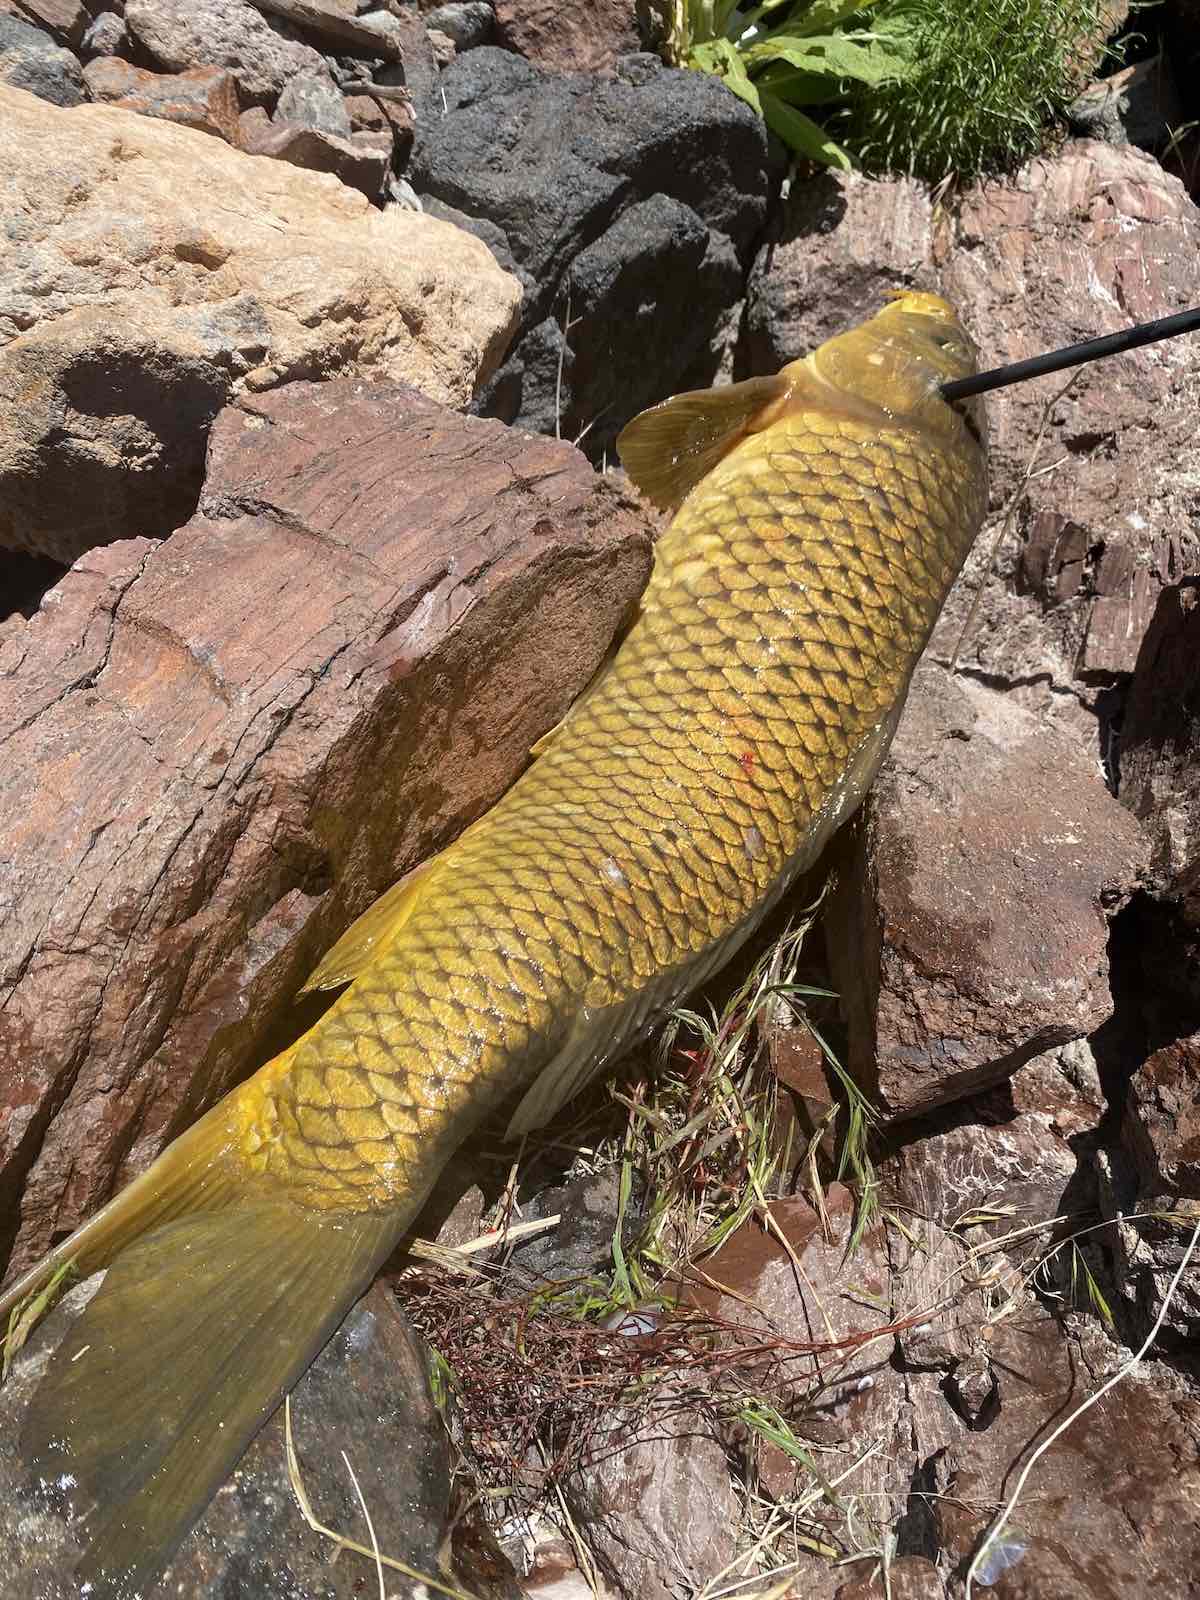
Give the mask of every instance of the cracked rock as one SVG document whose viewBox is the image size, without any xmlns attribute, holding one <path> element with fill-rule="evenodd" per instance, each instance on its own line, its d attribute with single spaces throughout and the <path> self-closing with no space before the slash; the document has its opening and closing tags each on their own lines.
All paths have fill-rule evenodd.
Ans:
<svg viewBox="0 0 1200 1600">
<path fill-rule="evenodd" d="M 1065 733 L 1053 730 L 1004 695 L 927 662 L 918 670 L 893 747 L 860 822 L 848 837 L 848 856 L 831 912 L 830 959 L 849 1025 L 849 1069 L 870 1097 L 891 1120 L 929 1111 L 1009 1078 L 1032 1057 L 1090 1033 L 1111 1014 L 1107 948 L 1110 917 L 1129 896 L 1148 857 L 1148 844 L 1139 825 L 1105 788 L 1100 772 Z"/>
<path fill-rule="evenodd" d="M 312 1020 L 293 997 L 321 954 L 376 896 L 492 804 L 524 766 L 528 751 L 590 679 L 649 572 L 649 529 L 633 503 L 571 447 L 449 412 L 408 386 L 341 380 L 293 386 L 226 408 L 213 429 L 202 509 L 167 541 L 127 540 L 95 551 L 66 575 L 30 622 L 11 617 L 0 635 L 0 953 L 0 1252 L 17 1237 L 13 1268 L 29 1263 L 144 1166 L 176 1132 Z"/>
</svg>

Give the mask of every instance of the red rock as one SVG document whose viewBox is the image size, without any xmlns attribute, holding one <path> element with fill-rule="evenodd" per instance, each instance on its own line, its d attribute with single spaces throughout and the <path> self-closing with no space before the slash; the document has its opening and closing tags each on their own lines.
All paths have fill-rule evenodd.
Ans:
<svg viewBox="0 0 1200 1600">
<path fill-rule="evenodd" d="M 61 42 L 74 49 L 78 46 L 91 19 L 87 8 L 78 0 L 14 0 L 14 4 L 3 7 L 13 15 L 20 16 L 52 34 Z"/>
<path fill-rule="evenodd" d="M 833 972 L 849 1025 L 849 1070 L 888 1118 L 902 1118 L 954 1101 L 1007 1078 L 1033 1056 L 1095 1030 L 1112 1011 L 1107 959 L 1108 917 L 1128 897 L 1147 856 L 1143 832 L 1107 791 L 1097 768 L 1065 734 L 1052 730 L 1004 696 L 928 664 L 919 670 L 892 750 L 862 821 L 851 837 L 850 856 L 832 906 L 828 942 Z"/>
<path fill-rule="evenodd" d="M 612 67 L 620 56 L 643 49 L 636 0 L 596 0 L 584 7 L 570 0 L 496 0 L 496 31 L 499 44 L 546 68 L 562 72 L 600 72 Z"/>
<path fill-rule="evenodd" d="M 117 543 L 82 559 L 27 624 L 9 622 L 0 641 L 0 918 L 0 1218 L 20 1237 L 13 1265 L 29 1262 L 150 1159 L 172 1133 L 247 1073 L 306 1013 L 291 1001 L 318 956 L 379 892 L 490 805 L 523 767 L 529 747 L 587 682 L 648 573 L 648 530 L 630 501 L 602 480 L 571 446 L 453 414 L 404 386 L 348 381 L 290 387 L 225 409 L 213 428 L 202 510 L 167 540 Z"/>
<path fill-rule="evenodd" d="M 1124 712 L 1120 749 L 1121 801 L 1144 822 L 1155 843 L 1155 865 L 1163 888 L 1174 886 L 1200 867 L 1200 577 L 1161 589 L 1151 623 L 1142 641 Z"/>
<path fill-rule="evenodd" d="M 1138 1170 L 1140 1193 L 1146 1197 L 1183 1195 L 1200 1199 L 1200 1034 L 1159 1048 L 1135 1072 L 1128 1088 L 1122 1135 Z"/>
<path fill-rule="evenodd" d="M 136 67 L 114 55 L 94 58 L 83 70 L 83 79 L 91 99 L 216 135 L 235 146 L 239 143 L 239 110 L 236 84 L 231 74 L 215 67 L 199 67 L 177 74 L 157 74 Z"/>
<path fill-rule="evenodd" d="M 328 49 L 330 45 L 346 47 L 390 61 L 403 60 L 397 21 L 383 5 L 368 18 L 357 15 L 355 8 L 328 0 L 250 0 L 261 12 L 279 17 L 306 33 L 313 35 Z"/>
<path fill-rule="evenodd" d="M 250 155 L 269 156 L 307 170 L 332 174 L 348 186 L 358 190 L 373 200 L 381 195 L 390 164 L 391 141 L 383 148 L 376 143 L 365 145 L 360 142 L 361 136 L 345 139 L 294 123 L 271 123 L 264 129 L 260 118 L 253 121 L 248 113 L 241 118 L 241 147 Z M 372 140 L 377 136 L 365 135 Z"/>
</svg>

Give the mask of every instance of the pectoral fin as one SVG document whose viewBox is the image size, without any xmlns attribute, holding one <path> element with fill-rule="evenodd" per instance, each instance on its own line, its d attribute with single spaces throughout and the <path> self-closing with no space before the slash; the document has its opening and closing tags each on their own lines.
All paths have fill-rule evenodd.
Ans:
<svg viewBox="0 0 1200 1600">
<path fill-rule="evenodd" d="M 325 955 L 298 992 L 302 994 L 343 985 L 356 979 L 392 940 L 412 915 L 428 883 L 429 870 L 440 857 L 433 857 L 407 874 L 371 904 L 345 931 Z"/>
<path fill-rule="evenodd" d="M 616 444 L 622 463 L 633 482 L 655 505 L 672 510 L 743 438 L 769 425 L 791 394 L 792 380 L 779 374 L 706 390 L 685 392 L 633 417 L 620 434 Z"/>
</svg>

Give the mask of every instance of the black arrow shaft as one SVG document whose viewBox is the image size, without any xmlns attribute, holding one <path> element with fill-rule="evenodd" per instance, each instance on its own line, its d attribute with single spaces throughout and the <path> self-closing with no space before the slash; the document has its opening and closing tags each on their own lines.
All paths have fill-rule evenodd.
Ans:
<svg viewBox="0 0 1200 1600">
<path fill-rule="evenodd" d="M 942 385 L 942 393 L 948 402 L 987 392 L 1036 377 L 1053 373 L 1188 332 L 1200 329 L 1200 306 L 1178 314 L 1142 324 L 1121 332 L 1098 338 Z"/>
</svg>

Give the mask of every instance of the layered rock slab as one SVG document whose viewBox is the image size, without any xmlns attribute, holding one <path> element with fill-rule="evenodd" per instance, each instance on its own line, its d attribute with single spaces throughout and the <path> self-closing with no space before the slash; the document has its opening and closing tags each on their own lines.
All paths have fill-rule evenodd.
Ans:
<svg viewBox="0 0 1200 1600">
<path fill-rule="evenodd" d="M 9 135 L 0 149 L 0 183 L 7 185 L 14 222 L 0 246 L 0 542 L 67 561 L 109 539 L 165 535 L 191 514 L 199 491 L 208 427 L 223 403 L 242 389 L 264 390 L 292 379 L 353 374 L 413 382 L 438 401 L 463 406 L 500 361 L 515 325 L 521 289 L 478 240 L 446 223 L 393 207 L 383 214 L 332 177 L 244 155 L 208 135 L 109 107 L 89 106 L 66 112 L 0 85 L 0 117 Z"/>
<path fill-rule="evenodd" d="M 450 413 L 409 387 L 342 381 L 245 398 L 217 420 L 201 511 L 166 542 L 122 541 L 81 560 L 28 623 L 14 616 L 0 634 L 0 872 L 0 1213 L 19 1234 L 13 1266 L 30 1261 L 144 1165 L 175 1132 L 313 1018 L 291 999 L 321 953 L 379 892 L 489 806 L 524 766 L 528 750 L 590 678 L 649 573 L 648 529 L 632 503 L 570 447 Z"/>
<path fill-rule="evenodd" d="M 919 669 L 890 755 L 851 843 L 831 912 L 830 960 L 849 1023 L 849 1069 L 889 1118 L 900 1118 L 929 1110 L 1009 1078 L 1026 1060 L 1094 1031 L 1111 1014 L 1107 951 L 1109 917 L 1128 897 L 1149 854 L 1141 828 L 1106 790 L 1097 767 L 1068 738 L 1000 694 L 928 663 Z"/>
</svg>

